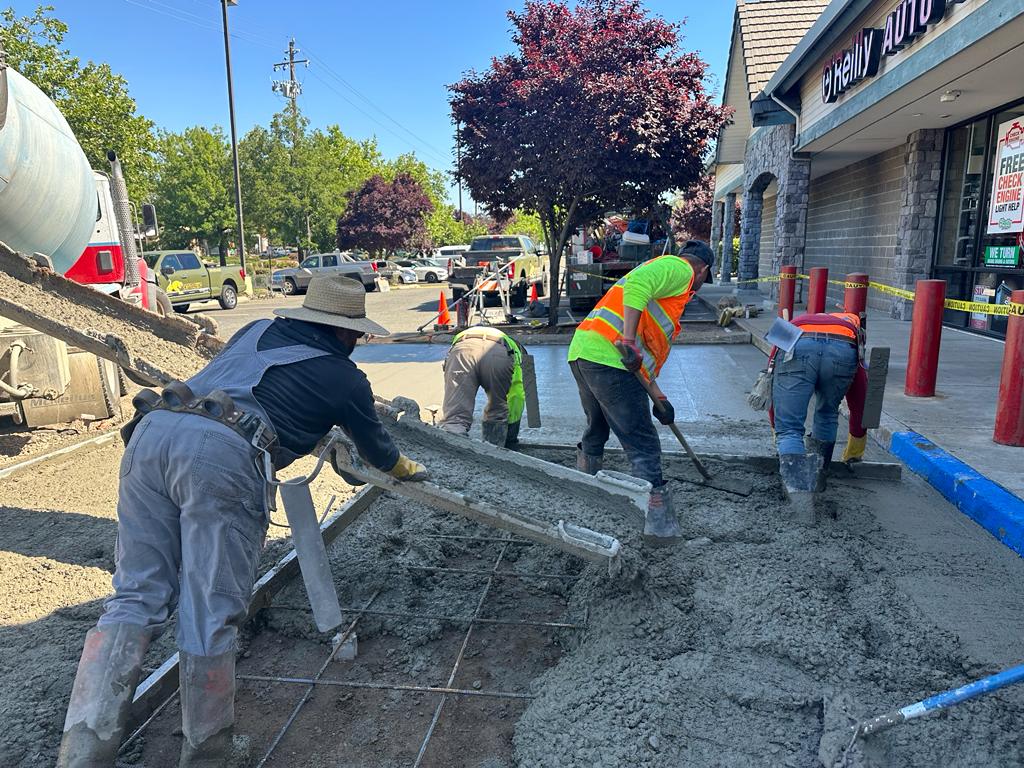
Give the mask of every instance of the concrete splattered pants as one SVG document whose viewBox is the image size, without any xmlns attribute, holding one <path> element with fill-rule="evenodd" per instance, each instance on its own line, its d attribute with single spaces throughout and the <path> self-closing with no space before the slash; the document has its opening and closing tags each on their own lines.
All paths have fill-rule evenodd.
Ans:
<svg viewBox="0 0 1024 768">
<path fill-rule="evenodd" d="M 506 422 L 509 416 L 507 398 L 512 382 L 515 363 L 513 356 L 504 342 L 478 338 L 463 338 L 451 347 L 444 362 L 445 392 L 440 428 L 458 434 L 467 434 L 472 424 L 475 401 L 478 390 L 481 386 L 489 397 L 483 413 L 483 422 Z"/>
<path fill-rule="evenodd" d="M 214 656 L 234 650 L 238 627 L 245 618 L 268 521 L 266 510 L 266 486 L 254 465 L 250 447 L 230 428 L 196 415 L 157 411 L 146 416 L 137 427 L 122 456 L 118 504 L 117 565 L 113 580 L 115 594 L 106 601 L 99 625 L 121 623 L 151 627 L 155 636 L 161 633 L 176 605 L 179 610 L 176 638 L 179 649 L 196 656 Z"/>
</svg>

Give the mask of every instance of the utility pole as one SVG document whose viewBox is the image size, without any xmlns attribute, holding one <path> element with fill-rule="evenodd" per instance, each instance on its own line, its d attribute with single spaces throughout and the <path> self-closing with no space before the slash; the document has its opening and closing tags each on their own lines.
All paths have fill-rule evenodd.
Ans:
<svg viewBox="0 0 1024 768">
<path fill-rule="evenodd" d="M 233 6 L 237 4 L 237 0 L 221 0 L 227 80 L 234 177 L 238 243 L 237 244 L 241 268 L 244 272 L 246 267 L 245 250 L 245 240 L 238 150 L 232 79 L 227 8 L 229 4 Z M 224 267 L 226 254 L 220 253 L 220 263 Z"/>
<path fill-rule="evenodd" d="M 272 87 L 273 91 L 280 93 L 290 101 L 293 132 L 293 147 L 297 140 L 298 123 L 297 98 L 302 89 L 301 84 L 295 77 L 295 64 L 305 64 L 308 69 L 309 59 L 297 59 L 296 55 L 301 51 L 295 45 L 295 39 L 291 38 L 286 52 L 287 60 L 273 64 L 273 70 L 276 72 L 287 68 L 289 75 L 289 80 L 274 81 Z"/>
<path fill-rule="evenodd" d="M 457 170 L 458 201 L 459 209 L 459 221 L 462 222 L 463 218 L 463 205 L 461 175 L 461 123 L 459 122 L 456 127 Z"/>
<path fill-rule="evenodd" d="M 299 142 L 299 131 L 297 98 L 302 89 L 301 84 L 295 77 L 295 64 L 304 64 L 308 69 L 309 59 L 296 59 L 299 50 L 295 45 L 295 39 L 291 38 L 286 53 L 287 60 L 273 64 L 273 72 L 287 69 L 289 76 L 288 80 L 275 80 L 272 84 L 272 90 L 282 95 L 290 101 L 290 116 L 292 136 L 292 146 L 290 156 L 290 165 L 296 166 L 295 150 Z M 304 215 L 308 242 L 311 238 L 309 223 L 309 213 Z M 305 245 L 299 245 L 300 257 L 305 255 Z"/>
</svg>

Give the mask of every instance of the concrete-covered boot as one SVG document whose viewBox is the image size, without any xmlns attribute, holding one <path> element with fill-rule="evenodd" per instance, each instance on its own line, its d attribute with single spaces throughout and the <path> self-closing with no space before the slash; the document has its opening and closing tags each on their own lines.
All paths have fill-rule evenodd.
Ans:
<svg viewBox="0 0 1024 768">
<path fill-rule="evenodd" d="M 516 448 L 518 446 L 521 421 L 518 421 L 508 424 L 507 430 L 507 434 L 505 443 L 505 447 L 512 449 Z"/>
<path fill-rule="evenodd" d="M 113 766 L 124 735 L 126 721 L 139 676 L 144 655 L 149 644 L 150 632 L 144 627 L 125 624 L 109 624 L 95 627 L 87 633 L 70 698 L 57 763 L 58 768 L 97 768 L 101 766 Z"/>
<path fill-rule="evenodd" d="M 234 720 L 235 674 L 235 651 L 215 656 L 196 656 L 182 651 L 179 655 L 180 662 L 179 669 L 182 713 L 182 728 L 184 736 L 178 768 L 223 768 L 228 765 L 232 755 Z"/>
<path fill-rule="evenodd" d="M 578 443 L 576 447 L 576 468 L 580 471 L 592 475 L 596 475 L 596 473 L 602 469 L 603 461 L 603 456 L 591 456 L 584 453 L 582 448 L 582 444 Z"/>
<path fill-rule="evenodd" d="M 793 519 L 802 524 L 813 525 L 815 517 L 814 506 L 815 491 L 822 465 L 822 458 L 818 453 L 810 454 L 780 454 L 779 459 L 780 474 L 786 494 L 789 499 Z"/>
<path fill-rule="evenodd" d="M 482 424 L 482 434 L 484 441 L 503 448 L 505 447 L 508 434 L 508 422 L 502 422 L 484 421 Z"/>
<path fill-rule="evenodd" d="M 681 529 L 673 507 L 672 498 L 667 483 L 651 491 L 646 515 L 643 535 L 646 543 L 656 546 L 662 546 L 671 544 L 679 540 L 681 536 Z"/>
<path fill-rule="evenodd" d="M 822 465 L 818 472 L 814 492 L 822 492 L 826 489 L 827 479 L 835 448 L 835 442 L 827 443 L 820 440 L 811 435 L 805 436 L 805 446 L 808 453 L 819 455 L 822 460 Z"/>
</svg>

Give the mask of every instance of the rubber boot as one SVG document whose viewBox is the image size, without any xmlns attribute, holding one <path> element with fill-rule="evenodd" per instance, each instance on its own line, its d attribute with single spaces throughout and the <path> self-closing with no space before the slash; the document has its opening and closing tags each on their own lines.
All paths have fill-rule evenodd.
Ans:
<svg viewBox="0 0 1024 768">
<path fill-rule="evenodd" d="M 517 421 L 512 423 L 508 424 L 506 440 L 505 441 L 505 448 L 514 449 L 518 446 L 521 421 Z"/>
<path fill-rule="evenodd" d="M 482 434 L 484 441 L 503 448 L 505 447 L 508 434 L 508 422 L 502 422 L 484 421 L 482 424 Z"/>
<path fill-rule="evenodd" d="M 582 448 L 582 444 L 578 443 L 576 447 L 576 468 L 580 471 L 590 475 L 594 475 L 602 469 L 603 461 L 603 456 L 591 456 L 584 453 Z"/>
<path fill-rule="evenodd" d="M 667 483 L 651 491 L 646 515 L 643 535 L 646 543 L 655 546 L 665 546 L 674 543 L 680 539 L 681 531 L 679 523 L 673 508 L 672 498 Z"/>
<path fill-rule="evenodd" d="M 224 768 L 231 758 L 233 741 L 235 684 L 235 651 L 216 656 L 200 656 L 179 652 L 179 671 L 181 696 L 183 741 L 178 768 Z"/>
<path fill-rule="evenodd" d="M 815 489 L 822 466 L 822 458 L 818 453 L 811 454 L 783 454 L 779 456 L 780 474 L 790 505 L 792 519 L 803 525 L 813 525 L 815 521 Z"/>
<path fill-rule="evenodd" d="M 142 662 L 150 640 L 149 630 L 141 626 L 125 624 L 109 624 L 93 628 L 87 634 L 70 697 L 57 763 L 58 768 L 97 768 L 101 766 L 113 766 L 124 735 L 125 725 L 140 673 Z"/>
<path fill-rule="evenodd" d="M 835 442 L 827 443 L 820 440 L 811 435 L 805 436 L 805 446 L 809 454 L 815 454 L 821 456 L 822 460 L 822 465 L 818 472 L 814 491 L 820 493 L 826 489 L 827 479 L 835 448 Z"/>
</svg>

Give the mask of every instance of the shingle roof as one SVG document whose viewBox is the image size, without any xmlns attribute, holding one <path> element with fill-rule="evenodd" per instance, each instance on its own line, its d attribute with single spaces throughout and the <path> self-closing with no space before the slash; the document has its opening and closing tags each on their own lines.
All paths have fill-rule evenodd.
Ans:
<svg viewBox="0 0 1024 768">
<path fill-rule="evenodd" d="M 778 68 L 803 37 L 829 4 L 829 0 L 737 0 L 737 12 L 745 62 L 747 83 L 751 101 L 761 92 Z"/>
</svg>

